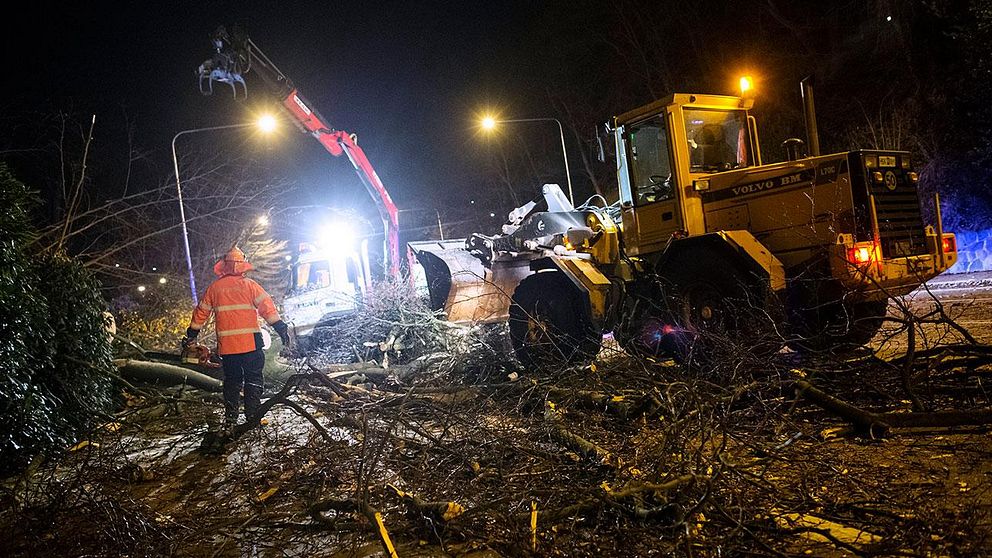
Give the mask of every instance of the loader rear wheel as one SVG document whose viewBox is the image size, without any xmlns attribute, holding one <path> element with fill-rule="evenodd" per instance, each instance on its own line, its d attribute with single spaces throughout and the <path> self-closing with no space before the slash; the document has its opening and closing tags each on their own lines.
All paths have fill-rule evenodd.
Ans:
<svg viewBox="0 0 992 558">
<path fill-rule="evenodd" d="M 602 342 L 602 334 L 593 326 L 588 311 L 588 302 L 585 294 L 578 290 L 563 273 L 555 271 L 542 271 L 529 276 L 522 281 L 514 291 L 509 312 L 509 330 L 515 353 L 521 364 L 531 367 L 542 367 L 581 364 L 591 362 L 598 353 Z"/>
<path fill-rule="evenodd" d="M 849 353 L 869 343 L 884 323 L 888 304 L 887 300 L 849 304 L 840 301 L 822 305 L 802 316 L 800 325 L 796 330 L 798 338 L 789 340 L 787 344 L 790 349 L 802 353 L 815 353 L 820 352 L 838 354 Z"/>
<path fill-rule="evenodd" d="M 771 321 L 777 313 L 774 297 L 763 282 L 744 270 L 716 259 L 698 255 L 669 262 L 663 275 L 663 287 L 667 294 L 673 323 L 661 340 L 662 346 L 678 363 L 708 365 L 723 357 L 737 358 L 745 354 L 761 357 L 776 353 L 782 345 L 780 336 L 775 332 Z"/>
</svg>

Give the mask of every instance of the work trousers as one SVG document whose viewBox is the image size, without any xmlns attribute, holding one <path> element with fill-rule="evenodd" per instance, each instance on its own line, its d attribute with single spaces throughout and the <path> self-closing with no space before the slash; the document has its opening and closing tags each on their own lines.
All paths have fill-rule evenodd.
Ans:
<svg viewBox="0 0 992 558">
<path fill-rule="evenodd" d="M 223 390 L 225 405 L 225 422 L 235 423 L 239 413 L 242 388 L 244 392 L 244 411 L 246 418 L 252 416 L 259 408 L 263 389 L 263 379 L 262 372 L 264 365 L 264 353 L 260 348 L 252 352 L 222 356 L 222 361 L 224 373 Z"/>
</svg>

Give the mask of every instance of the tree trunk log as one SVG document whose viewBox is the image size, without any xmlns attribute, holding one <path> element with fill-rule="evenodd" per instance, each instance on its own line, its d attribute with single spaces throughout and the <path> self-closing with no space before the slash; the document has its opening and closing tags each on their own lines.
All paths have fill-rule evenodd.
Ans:
<svg viewBox="0 0 992 558">
<path fill-rule="evenodd" d="M 223 386 L 221 381 L 183 367 L 163 363 L 130 359 L 118 359 L 113 362 L 124 377 L 143 382 L 165 385 L 173 385 L 186 384 L 209 392 L 222 392 Z"/>
<path fill-rule="evenodd" d="M 853 423 L 862 430 L 884 432 L 891 428 L 936 427 L 975 426 L 992 424 L 992 408 L 983 408 L 971 410 L 927 412 L 893 412 L 879 413 L 863 410 L 835 397 L 827 394 L 806 381 L 800 379 L 795 385 L 799 394 L 826 410 L 835 414 Z"/>
</svg>

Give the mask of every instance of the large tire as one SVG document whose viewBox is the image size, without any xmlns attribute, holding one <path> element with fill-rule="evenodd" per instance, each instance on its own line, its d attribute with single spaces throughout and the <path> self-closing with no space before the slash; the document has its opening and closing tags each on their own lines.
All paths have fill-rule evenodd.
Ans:
<svg viewBox="0 0 992 558">
<path fill-rule="evenodd" d="M 602 340 L 602 333 L 594 327 L 589 315 L 587 298 L 563 273 L 555 271 L 542 271 L 526 277 L 514 291 L 509 312 L 509 327 L 511 340 L 518 360 L 526 367 L 544 367 L 590 363 L 599 352 Z"/>
<path fill-rule="evenodd" d="M 746 353 L 756 356 L 765 356 L 781 349 L 781 337 L 773 324 L 777 306 L 766 285 L 757 277 L 723 259 L 704 253 L 693 253 L 668 261 L 659 273 L 659 291 L 664 303 L 634 317 L 635 334 L 626 333 L 627 344 L 641 354 L 660 356 L 665 353 L 681 364 L 710 364 L 718 358 L 736 358 Z"/>
<path fill-rule="evenodd" d="M 787 342 L 788 347 L 797 352 L 843 354 L 856 350 L 869 343 L 884 323 L 888 304 L 887 300 L 856 303 L 836 301 L 820 305 L 793 318 L 794 337 Z"/>
</svg>

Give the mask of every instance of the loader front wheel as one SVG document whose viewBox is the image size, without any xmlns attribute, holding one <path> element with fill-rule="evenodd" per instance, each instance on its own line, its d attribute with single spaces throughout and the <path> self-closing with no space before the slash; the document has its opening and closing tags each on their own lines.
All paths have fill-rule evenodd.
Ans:
<svg viewBox="0 0 992 558">
<path fill-rule="evenodd" d="M 509 327 L 511 340 L 518 360 L 525 366 L 539 368 L 553 366 L 582 364 L 591 362 L 599 352 L 603 336 L 593 325 L 589 314 L 587 296 L 576 287 L 563 273 L 555 271 L 542 271 L 529 276 L 522 281 L 514 291 L 509 312 Z"/>
</svg>

